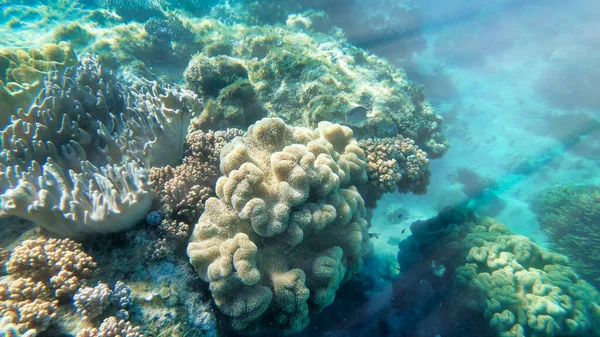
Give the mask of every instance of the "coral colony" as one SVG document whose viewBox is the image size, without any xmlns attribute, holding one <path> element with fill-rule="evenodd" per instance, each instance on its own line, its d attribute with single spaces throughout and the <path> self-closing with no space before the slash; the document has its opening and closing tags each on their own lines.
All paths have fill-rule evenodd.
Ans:
<svg viewBox="0 0 600 337">
<path fill-rule="evenodd" d="M 442 130 L 442 118 L 425 99 L 422 87 L 407 80 L 406 73 L 361 47 L 368 47 L 349 28 L 327 1 L 121 1 L 85 1 L 70 3 L 49 0 L 36 7 L 25 1 L 1 8 L 4 29 L 20 29 L 29 42 L 8 36 L 0 55 L 0 120 L 2 131 L 0 155 L 0 213 L 1 221 L 0 336 L 61 336 L 98 337 L 272 335 L 314 332 L 321 316 L 340 320 L 328 307 L 360 300 L 372 287 L 366 280 L 385 277 L 391 296 L 385 299 L 388 311 L 376 334 L 404 337 L 408 323 L 425 317 L 423 305 L 434 302 L 439 314 L 459 320 L 445 331 L 455 337 L 470 324 L 483 336 L 600 336 L 600 294 L 576 272 L 598 276 L 587 256 L 577 255 L 573 266 L 565 256 L 544 249 L 490 218 L 478 218 L 469 210 L 449 208 L 430 220 L 413 223 L 410 236 L 400 243 L 400 257 L 388 256 L 380 275 L 363 266 L 376 254 L 372 240 L 383 240 L 378 233 L 370 233 L 372 212 L 384 194 L 392 192 L 425 194 L 431 178 L 429 160 L 441 158 L 449 147 Z M 422 49 L 422 39 L 409 37 L 407 27 L 387 26 L 390 17 L 379 9 L 363 17 L 378 24 L 366 27 L 371 33 L 396 35 L 404 48 Z M 382 1 L 387 8 L 416 25 L 421 22 L 410 1 Z M 542 209 L 563 193 L 587 193 L 584 213 L 598 209 L 598 191 L 564 190 L 546 195 Z M 566 225 L 561 217 L 544 217 L 545 230 L 558 236 Z M 556 239 L 559 253 L 569 253 L 574 241 Z M 368 2 L 347 0 L 340 3 L 366 9 Z M 582 220 L 578 233 L 593 247 Z M 343 288 L 351 283 L 355 294 Z"/>
</svg>

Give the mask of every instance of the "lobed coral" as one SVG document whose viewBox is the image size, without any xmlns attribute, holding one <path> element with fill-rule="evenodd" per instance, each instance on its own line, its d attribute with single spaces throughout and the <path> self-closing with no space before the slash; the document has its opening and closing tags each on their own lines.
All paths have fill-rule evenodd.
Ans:
<svg viewBox="0 0 600 337">
<path fill-rule="evenodd" d="M 415 285 L 427 283 L 431 286 L 423 300 L 427 303 L 439 303 L 439 309 L 426 309 L 433 312 L 421 312 L 429 316 L 442 315 L 449 329 L 458 336 L 478 332 L 484 335 L 513 336 L 600 336 L 600 308 L 597 304 L 600 299 L 600 294 L 595 288 L 579 277 L 569 265 L 567 257 L 541 248 L 526 237 L 513 234 L 503 225 L 489 218 L 476 218 L 472 211 L 461 209 L 448 209 L 432 219 L 411 224 L 412 235 L 400 243 L 399 260 L 403 273 L 395 286 L 395 306 L 399 308 L 414 303 Z M 437 313 L 446 310 L 451 307 L 452 313 Z M 426 308 L 428 304 L 417 304 L 418 308 Z M 452 324 L 453 320 L 465 324 Z"/>
<path fill-rule="evenodd" d="M 467 264 L 456 270 L 458 285 L 468 284 L 470 288 L 480 293 L 485 302 L 481 303 L 485 316 L 501 336 L 600 336 L 600 308 L 597 304 L 600 299 L 600 294 L 596 289 L 579 277 L 569 265 L 568 259 L 563 255 L 547 251 L 539 247 L 526 237 L 514 235 L 504 226 L 490 219 L 483 219 L 478 222 L 473 234 L 467 235 L 466 244 L 470 248 L 467 257 Z"/>
<path fill-rule="evenodd" d="M 370 249 L 366 211 L 363 200 L 353 185 L 366 182 L 366 160 L 363 152 L 352 139 L 353 133 L 349 128 L 323 121 L 316 130 L 288 126 L 280 119 L 262 119 L 250 127 L 247 136 L 236 138 L 222 150 L 220 167 L 223 175 L 216 183 L 217 198 L 208 199 L 205 210 L 194 230 L 188 249 L 190 261 L 202 279 L 208 282 L 216 304 L 223 313 L 231 318 L 234 329 L 247 332 L 276 328 L 286 333 L 298 332 L 308 325 L 309 304 L 313 311 L 320 311 L 331 303 L 340 284 L 348 279 L 362 267 L 363 258 Z"/>
</svg>

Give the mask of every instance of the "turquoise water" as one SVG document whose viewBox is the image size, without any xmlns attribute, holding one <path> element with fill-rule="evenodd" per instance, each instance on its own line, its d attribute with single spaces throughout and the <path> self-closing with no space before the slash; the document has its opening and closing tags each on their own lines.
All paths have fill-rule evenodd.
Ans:
<svg viewBox="0 0 600 337">
<path fill-rule="evenodd" d="M 600 254 L 597 230 L 600 219 L 600 103 L 596 90 L 599 4 L 586 0 L 576 2 L 499 0 L 485 2 L 424 0 L 164 1 L 85 0 L 75 1 L 0 1 L 0 112 L 2 135 L 0 190 L 0 336 L 231 336 L 254 335 L 445 337 L 450 336 L 600 336 Z"/>
</svg>

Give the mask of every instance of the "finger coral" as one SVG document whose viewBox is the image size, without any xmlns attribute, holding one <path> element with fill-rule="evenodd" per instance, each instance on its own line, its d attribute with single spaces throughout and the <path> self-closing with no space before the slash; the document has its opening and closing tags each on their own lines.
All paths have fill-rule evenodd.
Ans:
<svg viewBox="0 0 600 337">
<path fill-rule="evenodd" d="M 281 119 L 269 118 L 257 122 L 249 128 L 247 136 L 236 138 L 222 149 L 220 167 L 223 175 L 216 183 L 217 198 L 208 199 L 204 212 L 194 230 L 188 249 L 190 261 L 203 280 L 209 282 L 213 298 L 221 311 L 231 318 L 234 329 L 249 332 L 275 328 L 286 333 L 298 332 L 308 325 L 309 307 L 316 312 L 331 304 L 339 286 L 362 267 L 363 258 L 370 250 L 365 204 L 353 185 L 366 182 L 366 157 L 353 138 L 352 130 L 344 126 L 323 122 L 314 130 L 286 125 Z"/>
<path fill-rule="evenodd" d="M 110 316 L 102 321 L 99 328 L 87 329 L 80 331 L 77 335 L 77 337 L 141 337 L 142 335 L 139 330 L 139 327 L 135 327 L 129 322 L 125 320 L 116 318 L 115 316 Z"/>
<path fill-rule="evenodd" d="M 0 329 L 14 330 L 25 334 L 45 331 L 57 318 L 60 300 L 68 299 L 80 289 L 96 268 L 96 263 L 81 249 L 81 245 L 69 239 L 54 239 L 41 238 L 34 240 L 26 240 L 13 250 L 6 264 L 6 271 L 10 276 L 0 287 L 0 316 L 7 319 L 0 323 Z"/>
<path fill-rule="evenodd" d="M 29 277 L 36 281 L 45 283 L 48 288 L 52 290 L 55 296 L 73 295 L 86 279 L 91 277 L 96 265 L 92 258 L 83 251 L 81 245 L 69 239 L 40 238 L 35 240 L 26 240 L 19 246 L 15 248 L 6 264 L 6 270 L 9 274 L 19 277 Z"/>
<path fill-rule="evenodd" d="M 84 286 L 79 288 L 77 292 L 73 297 L 74 305 L 80 316 L 86 320 L 90 320 L 101 315 L 104 310 L 111 304 L 113 295 L 111 290 L 105 283 L 100 283 L 95 287 L 90 287 Z"/>
</svg>

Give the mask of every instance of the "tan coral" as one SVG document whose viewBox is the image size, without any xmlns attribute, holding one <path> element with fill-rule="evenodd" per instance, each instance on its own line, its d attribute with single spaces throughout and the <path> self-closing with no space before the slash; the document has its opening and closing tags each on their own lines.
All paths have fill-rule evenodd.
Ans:
<svg viewBox="0 0 600 337">
<path fill-rule="evenodd" d="M 429 165 L 429 161 L 426 153 L 417 146 L 413 140 L 399 136 L 394 138 L 372 139 L 363 140 L 359 142 L 359 146 L 364 150 L 367 158 L 367 169 L 369 178 L 368 191 L 371 203 L 380 198 L 382 194 L 393 192 L 397 190 L 402 193 L 424 194 L 426 192 L 430 176 Z"/>
<path fill-rule="evenodd" d="M 365 204 L 353 185 L 366 182 L 366 159 L 363 152 L 352 138 L 352 132 L 348 127 L 322 122 L 316 130 L 287 126 L 281 119 L 262 119 L 248 129 L 248 136 L 236 138 L 221 151 L 221 170 L 224 175 L 217 182 L 216 191 L 218 198 L 211 198 L 206 202 L 205 211 L 195 228 L 188 249 L 190 261 L 201 277 L 208 282 L 215 302 L 222 312 L 231 317 L 234 329 L 246 332 L 265 330 L 273 320 L 283 333 L 299 332 L 308 324 L 309 302 L 317 312 L 332 303 L 339 285 L 362 267 L 362 259 L 370 250 Z"/>
<path fill-rule="evenodd" d="M 34 240 L 26 240 L 19 246 L 15 248 L 6 264 L 6 269 L 8 273 L 18 277 L 27 278 L 43 282 L 54 291 L 55 297 L 69 296 L 75 293 L 79 287 L 86 279 L 91 277 L 96 265 L 92 258 L 83 251 L 81 245 L 69 239 L 41 238 Z"/>
</svg>

